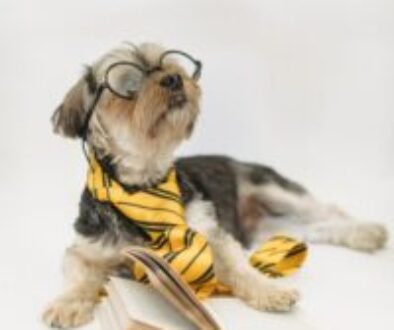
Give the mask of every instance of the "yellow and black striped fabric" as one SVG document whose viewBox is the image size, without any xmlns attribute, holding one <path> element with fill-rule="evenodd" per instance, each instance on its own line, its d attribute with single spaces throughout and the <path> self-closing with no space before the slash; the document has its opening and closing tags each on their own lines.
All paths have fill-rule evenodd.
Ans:
<svg viewBox="0 0 394 330">
<path fill-rule="evenodd" d="M 177 180 L 175 169 L 171 169 L 165 181 L 153 187 L 129 193 L 117 182 L 109 177 L 103 170 L 95 158 L 91 158 L 87 181 L 87 186 L 94 198 L 100 201 L 110 203 L 131 221 L 142 229 L 150 238 L 149 247 L 156 253 L 170 264 L 194 290 L 199 298 L 206 298 L 216 291 L 226 292 L 216 279 L 213 268 L 213 255 L 210 247 L 205 237 L 199 233 L 187 227 L 181 195 Z M 299 268 L 306 255 L 306 246 L 288 237 L 282 236 L 275 236 L 252 255 L 251 260 L 252 264 L 266 274 L 274 277 L 287 275 Z M 146 280 L 146 276 L 142 267 L 136 264 L 133 270 L 135 278 L 142 281 Z"/>
<path fill-rule="evenodd" d="M 288 236 L 278 235 L 271 238 L 262 244 L 260 248 L 253 252 L 250 258 L 250 261 L 253 266 L 265 274 L 270 277 L 281 277 L 290 275 L 297 271 L 304 262 L 307 255 L 307 247 L 305 243 Z"/>
</svg>

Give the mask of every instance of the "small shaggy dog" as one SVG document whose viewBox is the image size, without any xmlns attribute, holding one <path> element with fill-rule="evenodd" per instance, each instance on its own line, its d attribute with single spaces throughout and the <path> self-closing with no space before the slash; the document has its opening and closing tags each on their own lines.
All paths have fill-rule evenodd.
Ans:
<svg viewBox="0 0 394 330">
<path fill-rule="evenodd" d="M 380 224 L 358 221 L 336 207 L 320 203 L 302 186 L 284 177 L 271 168 L 257 164 L 246 163 L 222 156 L 201 156 L 173 159 L 174 151 L 182 141 L 190 137 L 200 110 L 199 105 L 201 91 L 197 81 L 201 70 L 200 63 L 185 53 L 178 51 L 166 51 L 158 45 L 144 44 L 137 46 L 128 45 L 111 51 L 88 68 L 85 75 L 72 87 L 53 115 L 54 131 L 70 138 L 82 138 L 106 172 L 126 189 L 136 190 L 152 186 L 163 180 L 170 168 L 175 167 L 181 191 L 188 226 L 205 235 L 213 251 L 215 263 L 214 268 L 218 279 L 230 287 L 235 295 L 253 307 L 263 311 L 289 311 L 299 298 L 297 290 L 280 287 L 249 264 L 246 248 L 262 237 L 266 221 L 259 221 L 269 215 L 274 219 L 280 216 L 286 216 L 303 227 L 302 238 L 311 242 L 334 244 L 365 251 L 373 251 L 383 247 L 387 239 L 386 229 Z M 74 244 L 66 250 L 64 267 L 69 286 L 46 310 L 43 317 L 48 326 L 64 328 L 78 326 L 90 321 L 99 292 L 106 280 L 107 276 L 123 264 L 119 250 L 130 244 L 143 245 L 146 239 L 137 226 L 110 205 L 97 201 L 86 188 L 80 202 L 79 215 L 75 223 L 77 237 Z"/>
</svg>

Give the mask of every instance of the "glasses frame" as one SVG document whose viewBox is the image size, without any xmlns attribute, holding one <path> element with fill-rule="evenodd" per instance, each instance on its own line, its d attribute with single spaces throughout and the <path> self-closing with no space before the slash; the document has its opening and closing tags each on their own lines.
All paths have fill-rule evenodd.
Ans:
<svg viewBox="0 0 394 330">
<path fill-rule="evenodd" d="M 141 66 L 133 62 L 125 61 L 121 61 L 113 63 L 107 68 L 107 69 L 105 73 L 103 86 L 109 90 L 115 95 L 121 98 L 130 100 L 135 98 L 137 91 L 130 91 L 128 96 L 120 93 L 115 89 L 113 88 L 109 82 L 109 75 L 112 69 L 118 66 L 122 65 L 126 65 L 131 66 L 138 70 L 142 73 L 142 75 L 146 77 L 149 75 L 148 71 Z"/>
<path fill-rule="evenodd" d="M 153 73 L 159 71 L 163 69 L 163 62 L 168 55 L 175 54 L 183 56 L 192 62 L 195 66 L 194 72 L 192 73 L 191 78 L 196 81 L 200 78 L 202 69 L 202 65 L 201 61 L 195 59 L 191 56 L 183 51 L 175 50 L 169 50 L 162 53 L 158 61 L 158 65 L 150 69 L 146 69 L 140 65 L 136 63 L 129 61 L 121 61 L 113 63 L 108 67 L 105 73 L 104 80 L 104 87 L 108 89 L 115 95 L 122 98 L 127 99 L 134 99 L 137 91 L 128 93 L 130 95 L 125 95 L 120 93 L 114 88 L 113 88 L 109 82 L 109 75 L 112 69 L 118 66 L 123 65 L 128 65 L 136 69 L 141 72 L 143 76 L 147 77 Z"/>
<path fill-rule="evenodd" d="M 140 71 L 145 78 L 155 72 L 163 70 L 163 62 L 166 56 L 172 54 L 176 54 L 181 55 L 187 58 L 195 65 L 195 69 L 191 76 L 192 80 L 198 81 L 201 76 L 202 66 L 202 62 L 194 58 L 190 55 L 182 51 L 176 50 L 168 50 L 161 54 L 158 61 L 158 65 L 150 69 L 146 69 L 142 66 L 136 63 L 128 61 L 121 61 L 113 63 L 108 67 L 105 73 L 104 77 L 104 81 L 99 85 L 94 99 L 91 105 L 88 110 L 86 117 L 81 129 L 80 135 L 84 141 L 86 140 L 88 128 L 89 123 L 95 108 L 104 90 L 107 89 L 116 96 L 128 100 L 134 100 L 138 91 L 131 92 L 127 96 L 120 93 L 113 88 L 109 82 L 109 74 L 111 70 L 115 67 L 119 65 L 129 65 L 135 68 Z"/>
<path fill-rule="evenodd" d="M 164 59 L 167 55 L 174 54 L 182 55 L 188 59 L 195 65 L 195 69 L 192 75 L 191 74 L 192 79 L 198 81 L 201 76 L 202 66 L 202 62 L 198 60 L 197 60 L 190 55 L 182 51 L 176 50 L 167 50 L 160 56 L 159 60 L 159 64 L 160 68 L 162 68 Z"/>
</svg>

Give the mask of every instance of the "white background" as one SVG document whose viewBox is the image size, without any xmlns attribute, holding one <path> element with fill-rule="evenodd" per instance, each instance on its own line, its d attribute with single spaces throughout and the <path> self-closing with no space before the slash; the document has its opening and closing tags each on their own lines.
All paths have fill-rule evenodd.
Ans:
<svg viewBox="0 0 394 330">
<path fill-rule="evenodd" d="M 78 143 L 64 140 L 52 134 L 49 119 L 52 112 L 70 86 L 82 72 L 82 66 L 123 41 L 155 41 L 172 48 L 180 48 L 203 60 L 203 113 L 193 139 L 182 148 L 182 153 L 222 153 L 270 164 L 303 183 L 324 200 L 339 202 L 360 217 L 391 223 L 394 210 L 394 2 L 389 0 L 172 0 L 56 1 L 0 0 L 0 197 L 1 205 L 0 232 L 0 311 L 2 326 L 8 329 L 44 329 L 39 320 L 40 310 L 61 288 L 60 261 L 63 249 L 72 239 L 72 222 L 76 215 L 79 195 L 84 183 L 86 166 Z M 392 248 L 371 257 L 333 247 L 313 247 L 310 262 L 295 280 L 305 295 L 296 312 L 287 316 L 258 315 L 242 325 L 242 313 L 237 310 L 234 329 L 257 329 L 273 322 L 270 328 L 331 329 L 369 328 L 388 329 L 393 327 L 394 259 Z"/>
</svg>

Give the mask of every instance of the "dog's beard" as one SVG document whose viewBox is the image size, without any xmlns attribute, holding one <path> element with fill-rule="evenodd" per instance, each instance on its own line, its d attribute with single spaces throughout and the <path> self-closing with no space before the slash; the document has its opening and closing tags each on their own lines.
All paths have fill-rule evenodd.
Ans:
<svg viewBox="0 0 394 330">
<path fill-rule="evenodd" d="M 151 139 L 162 139 L 175 142 L 179 139 L 179 142 L 189 136 L 189 132 L 188 128 L 194 125 L 194 123 L 196 116 L 190 108 L 191 108 L 187 101 L 175 101 L 175 104 L 171 104 L 168 108 L 159 115 L 153 123 L 150 128 L 148 134 Z"/>
</svg>

